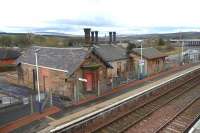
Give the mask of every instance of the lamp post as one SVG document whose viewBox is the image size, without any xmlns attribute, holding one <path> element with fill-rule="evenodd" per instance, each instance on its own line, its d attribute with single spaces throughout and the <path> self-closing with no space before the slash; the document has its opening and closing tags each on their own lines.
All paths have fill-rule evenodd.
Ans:
<svg viewBox="0 0 200 133">
<path fill-rule="evenodd" d="M 39 108 L 39 112 L 43 111 L 41 109 L 41 102 L 40 93 L 39 80 L 39 76 L 38 63 L 38 53 L 40 50 L 41 49 L 37 49 L 36 51 L 35 49 L 35 57 L 36 69 L 37 83 L 38 96 Z"/>
<path fill-rule="evenodd" d="M 184 65 L 184 52 L 183 54 L 184 50 L 184 39 L 182 42 L 182 65 Z"/>
<path fill-rule="evenodd" d="M 139 65 L 140 63 L 140 79 L 143 79 L 143 71 L 144 61 L 142 57 L 143 55 L 143 47 L 142 42 L 141 40 L 141 44 L 140 53 L 141 55 Z"/>
</svg>

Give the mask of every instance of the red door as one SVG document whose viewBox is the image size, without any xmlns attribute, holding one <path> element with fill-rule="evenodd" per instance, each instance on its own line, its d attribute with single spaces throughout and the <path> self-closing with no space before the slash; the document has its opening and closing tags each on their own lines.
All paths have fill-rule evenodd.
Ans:
<svg viewBox="0 0 200 133">
<path fill-rule="evenodd" d="M 86 91 L 92 91 L 93 89 L 93 73 L 91 72 L 85 72 L 84 74 L 84 78 L 87 79 L 87 82 L 85 83 Z"/>
</svg>

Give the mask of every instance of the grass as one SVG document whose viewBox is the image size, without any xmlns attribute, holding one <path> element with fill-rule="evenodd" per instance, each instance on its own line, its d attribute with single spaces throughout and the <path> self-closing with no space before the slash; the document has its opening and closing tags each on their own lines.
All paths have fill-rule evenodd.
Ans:
<svg viewBox="0 0 200 133">
<path fill-rule="evenodd" d="M 2 65 L 4 66 L 0 66 L 0 72 L 4 72 L 15 71 L 16 70 L 16 66 L 14 65 Z"/>
<path fill-rule="evenodd" d="M 161 52 L 167 55 L 167 56 L 177 54 L 181 51 L 181 48 L 179 47 L 174 47 L 169 45 L 165 45 L 163 46 L 155 46 L 155 48 L 156 48 Z"/>
<path fill-rule="evenodd" d="M 174 50 L 162 52 L 165 54 L 169 56 L 170 55 L 172 55 L 179 54 L 181 50 L 181 48 L 177 47 L 175 48 L 174 49 Z"/>
</svg>

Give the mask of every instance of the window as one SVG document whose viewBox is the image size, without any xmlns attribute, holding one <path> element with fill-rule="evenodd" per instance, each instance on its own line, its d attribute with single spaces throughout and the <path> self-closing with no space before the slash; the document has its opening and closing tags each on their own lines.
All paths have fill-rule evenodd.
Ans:
<svg viewBox="0 0 200 133">
<path fill-rule="evenodd" d="M 156 62 L 157 66 L 159 63 L 159 59 L 157 59 Z"/>
<path fill-rule="evenodd" d="M 117 62 L 117 76 L 120 76 L 121 74 L 121 62 Z"/>
<path fill-rule="evenodd" d="M 124 71 L 127 70 L 129 70 L 129 66 L 126 62 L 124 65 Z"/>
<path fill-rule="evenodd" d="M 29 69 L 27 68 L 26 72 L 27 76 L 27 80 L 29 80 L 30 79 L 29 74 Z"/>
</svg>

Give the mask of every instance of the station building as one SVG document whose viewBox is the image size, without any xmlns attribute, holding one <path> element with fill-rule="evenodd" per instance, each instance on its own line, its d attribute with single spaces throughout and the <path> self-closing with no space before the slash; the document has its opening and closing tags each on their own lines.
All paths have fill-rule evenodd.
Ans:
<svg viewBox="0 0 200 133">
<path fill-rule="evenodd" d="M 159 72 L 163 71 L 165 68 L 165 59 L 166 55 L 163 54 L 156 49 L 152 47 L 148 47 L 146 48 L 142 48 L 142 58 L 143 62 L 142 67 L 142 72 L 143 76 L 150 76 Z M 133 63 L 134 67 L 134 71 L 138 74 L 135 75 L 139 75 L 141 71 L 140 63 L 141 57 L 141 48 L 137 48 L 133 49 L 129 56 L 132 58 Z"/>
<path fill-rule="evenodd" d="M 123 48 L 114 44 L 97 44 L 99 45 L 94 45 L 94 50 L 93 48 L 94 53 L 95 53 L 102 58 L 109 64 L 112 66 L 112 69 L 107 69 L 107 77 L 114 82 L 115 79 L 126 80 L 128 72 L 127 68 L 128 66 L 128 59 L 129 59 L 126 53 L 126 49 Z"/>
<path fill-rule="evenodd" d="M 15 65 L 16 61 L 16 60 L 21 54 L 19 50 L 18 49 L 8 48 L 0 48 L 0 66 L 13 65 Z"/>
<path fill-rule="evenodd" d="M 45 92 L 52 92 L 52 93 L 63 97 L 71 101 L 79 101 L 82 99 L 86 99 L 89 97 L 95 97 L 107 92 L 112 91 L 112 88 L 116 87 L 122 83 L 126 83 L 129 79 L 133 79 L 135 75 L 137 76 L 140 72 L 140 68 L 139 64 L 140 58 L 140 48 L 133 49 L 129 55 L 126 50 L 126 49 L 116 44 L 116 32 L 109 32 L 109 41 L 104 43 L 99 43 L 98 35 L 98 31 L 93 31 L 91 32 L 89 28 L 84 29 L 85 35 L 85 42 L 82 47 L 73 47 L 65 48 L 47 47 L 33 46 L 29 48 L 18 58 L 16 62 L 17 66 L 17 73 L 11 77 L 6 78 L 13 83 L 18 84 L 32 88 L 36 91 L 38 80 L 39 82 L 40 91 Z M 145 76 L 149 76 L 164 70 L 165 58 L 166 56 L 154 48 L 143 48 L 142 50 L 143 52 L 142 57 L 144 61 L 143 72 Z M 36 50 L 37 52 L 39 72 L 39 79 L 37 79 L 36 66 Z M 82 81 L 86 79 L 87 82 Z"/>
<path fill-rule="evenodd" d="M 79 99 L 83 99 L 87 97 L 92 95 L 96 96 L 101 90 L 102 92 L 104 88 L 108 88 L 105 86 L 106 80 L 106 73 L 107 69 L 112 67 L 106 62 L 99 57 L 94 54 L 90 49 L 84 48 L 58 48 L 44 47 L 34 46 L 27 50 L 24 54 L 17 59 L 17 83 L 21 85 L 27 86 L 36 90 L 37 86 L 36 66 L 35 57 L 35 49 L 39 49 L 38 53 L 39 79 L 40 90 L 44 92 L 52 91 L 52 93 L 62 96 L 64 96 L 70 100 Z M 87 83 L 82 81 L 79 79 L 87 79 Z"/>
</svg>

